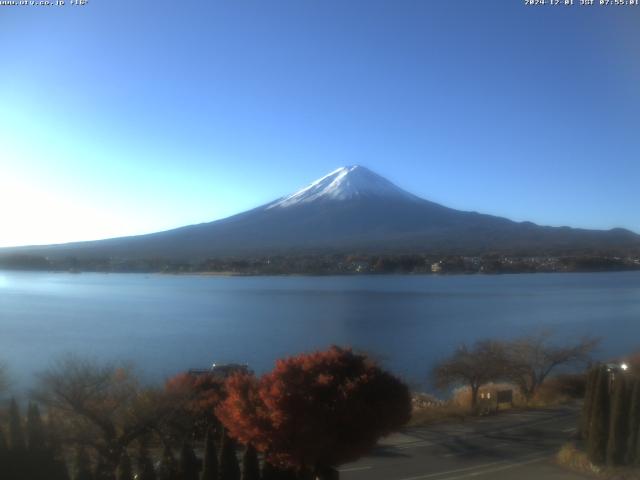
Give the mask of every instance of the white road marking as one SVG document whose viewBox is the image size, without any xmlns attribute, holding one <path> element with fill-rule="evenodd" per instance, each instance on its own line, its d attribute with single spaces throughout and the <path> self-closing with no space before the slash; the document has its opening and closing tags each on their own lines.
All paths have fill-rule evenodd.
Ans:
<svg viewBox="0 0 640 480">
<path fill-rule="evenodd" d="M 550 458 L 546 454 L 545 456 L 539 457 L 523 462 L 511 463 L 507 465 L 500 467 L 481 471 L 461 476 L 455 477 L 448 477 L 440 480 L 454 480 L 459 479 L 465 477 L 473 476 L 477 476 L 494 473 L 531 464 Z"/>
<path fill-rule="evenodd" d="M 562 432 L 566 433 L 575 431 L 577 429 L 574 427 L 572 428 L 570 428 L 562 430 Z"/>
<path fill-rule="evenodd" d="M 443 477 L 438 480 L 457 480 L 463 478 L 469 478 L 519 467 L 538 462 L 549 458 L 548 454 L 536 457 L 532 459 L 526 460 L 519 462 L 512 462 L 504 460 L 476 465 L 469 467 L 458 469 L 433 473 L 424 475 L 404 478 L 400 480 L 424 480 L 435 477 Z M 463 474 L 451 477 L 445 476 L 451 474 L 460 473 L 463 472 L 468 472 Z M 526 455 L 524 458 L 530 457 L 532 455 Z M 476 471 L 469 472 L 471 469 Z M 493 468 L 486 468 L 488 467 L 495 467 Z"/>
<path fill-rule="evenodd" d="M 507 461 L 497 461 L 494 462 L 458 469 L 446 471 L 432 473 L 430 474 L 411 477 L 404 478 L 400 480 L 422 480 L 434 477 L 455 473 L 472 470 L 479 468 L 491 466 L 496 465 L 503 464 Z"/>
</svg>

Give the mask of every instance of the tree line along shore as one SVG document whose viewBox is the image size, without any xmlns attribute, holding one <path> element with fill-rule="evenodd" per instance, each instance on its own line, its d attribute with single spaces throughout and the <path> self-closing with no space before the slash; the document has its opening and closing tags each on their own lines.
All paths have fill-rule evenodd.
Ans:
<svg viewBox="0 0 640 480">
<path fill-rule="evenodd" d="M 316 275 L 399 274 L 470 274 L 479 273 L 490 274 L 623 271 L 640 270 L 640 255 L 625 254 L 613 255 L 594 252 L 589 254 L 541 255 L 537 256 L 493 254 L 473 256 L 420 254 L 301 254 L 248 257 L 226 257 L 187 261 L 171 260 L 163 258 L 136 259 L 59 257 L 53 258 L 36 255 L 12 254 L 0 256 L 0 269 L 15 270 L 84 272 L 158 273 L 201 273 L 235 275 L 285 275 L 289 274 Z"/>
</svg>

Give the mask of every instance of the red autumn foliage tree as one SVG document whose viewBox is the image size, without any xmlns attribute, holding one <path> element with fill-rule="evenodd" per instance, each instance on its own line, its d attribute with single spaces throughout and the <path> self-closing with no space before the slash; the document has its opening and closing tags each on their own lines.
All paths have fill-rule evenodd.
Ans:
<svg viewBox="0 0 640 480">
<path fill-rule="evenodd" d="M 180 405 L 185 414 L 189 416 L 200 436 L 204 435 L 207 429 L 218 424 L 214 413 L 215 409 L 226 396 L 223 379 L 211 375 L 203 374 L 197 375 L 189 373 L 181 373 L 167 380 L 164 391 L 172 398 L 175 405 Z"/>
<path fill-rule="evenodd" d="M 411 405 L 408 387 L 397 378 L 381 369 L 365 356 L 334 346 L 330 350 L 296 356 L 278 361 L 274 370 L 258 379 L 248 375 L 236 375 L 228 380 L 226 386 L 228 396 L 216 410 L 218 417 L 232 437 L 267 454 L 269 461 L 292 469 L 322 472 L 327 468 L 355 460 L 370 451 L 380 437 L 387 435 L 404 425 L 410 417 Z"/>
</svg>

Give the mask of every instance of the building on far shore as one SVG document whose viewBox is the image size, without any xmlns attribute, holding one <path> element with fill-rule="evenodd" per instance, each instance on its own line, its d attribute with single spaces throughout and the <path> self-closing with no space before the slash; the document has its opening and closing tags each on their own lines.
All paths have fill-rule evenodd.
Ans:
<svg viewBox="0 0 640 480">
<path fill-rule="evenodd" d="M 247 364 L 238 364 L 234 363 L 224 364 L 219 364 L 213 363 L 209 369 L 189 369 L 189 375 L 198 376 L 211 376 L 223 380 L 236 373 L 244 373 L 249 374 L 253 373 L 249 368 Z"/>
</svg>

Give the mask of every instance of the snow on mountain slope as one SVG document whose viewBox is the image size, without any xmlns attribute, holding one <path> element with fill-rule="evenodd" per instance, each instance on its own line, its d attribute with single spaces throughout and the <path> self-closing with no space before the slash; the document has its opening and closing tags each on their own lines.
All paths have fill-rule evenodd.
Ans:
<svg viewBox="0 0 640 480">
<path fill-rule="evenodd" d="M 267 205 L 264 209 L 285 208 L 312 202 L 328 200 L 345 200 L 359 197 L 398 198 L 409 200 L 419 200 L 417 197 L 403 190 L 381 176 L 362 166 L 356 165 L 342 167 L 315 181 L 306 187 L 288 196 L 279 199 Z"/>
</svg>

